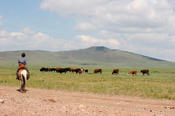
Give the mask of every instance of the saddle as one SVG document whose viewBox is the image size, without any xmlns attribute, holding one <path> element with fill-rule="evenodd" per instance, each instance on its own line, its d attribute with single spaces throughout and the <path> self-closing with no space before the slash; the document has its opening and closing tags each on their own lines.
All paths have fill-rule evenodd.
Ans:
<svg viewBox="0 0 175 116">
<path fill-rule="evenodd" d="M 21 80 L 22 79 L 21 74 L 22 71 L 25 70 L 27 71 L 27 81 L 30 77 L 30 75 L 29 71 L 25 66 L 24 64 L 24 66 L 22 65 L 23 66 L 19 65 L 19 69 L 18 67 L 16 74 L 16 78 L 17 80 Z"/>
<path fill-rule="evenodd" d="M 25 68 L 25 64 L 19 64 L 20 69 L 21 68 Z"/>
</svg>

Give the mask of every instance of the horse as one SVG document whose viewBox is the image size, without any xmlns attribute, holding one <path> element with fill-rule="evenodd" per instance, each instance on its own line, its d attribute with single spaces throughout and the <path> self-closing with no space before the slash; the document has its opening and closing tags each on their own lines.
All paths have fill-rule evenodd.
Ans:
<svg viewBox="0 0 175 116">
<path fill-rule="evenodd" d="M 25 85 L 26 87 L 26 79 L 27 81 L 30 77 L 30 74 L 27 68 L 23 67 L 20 67 L 17 71 L 16 76 L 17 74 L 17 78 L 16 79 L 20 80 L 21 84 L 21 86 L 19 90 L 19 91 L 23 93 L 26 92 Z"/>
</svg>

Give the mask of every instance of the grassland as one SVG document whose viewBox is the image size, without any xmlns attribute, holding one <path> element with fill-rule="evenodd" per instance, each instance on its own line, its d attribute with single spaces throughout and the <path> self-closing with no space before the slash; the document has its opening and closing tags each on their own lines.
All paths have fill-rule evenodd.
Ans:
<svg viewBox="0 0 175 116">
<path fill-rule="evenodd" d="M 59 74 L 55 72 L 41 72 L 39 71 L 40 67 L 34 66 L 36 67 L 28 67 L 31 73 L 31 77 L 29 81 L 27 83 L 27 88 L 31 87 L 34 88 L 42 88 L 60 90 L 76 91 L 94 93 L 100 94 L 115 95 L 140 96 L 139 97 L 147 98 L 166 99 L 175 100 L 175 70 L 171 68 L 161 69 L 156 68 L 152 69 L 150 69 L 151 75 L 149 76 L 142 76 L 139 72 L 137 76 L 128 76 L 127 73 L 133 69 L 126 68 L 120 69 L 120 74 L 118 75 L 113 75 L 111 74 L 112 70 L 112 68 L 103 68 L 103 74 L 80 74 L 82 75 L 70 73 L 64 74 Z M 16 74 L 17 67 L 11 66 L 0 66 L 0 85 L 11 86 L 19 86 L 19 82 L 16 78 L 15 72 Z M 87 67 L 89 70 L 89 72 L 93 72 L 94 67 Z M 141 69 L 134 69 L 139 71 Z"/>
</svg>

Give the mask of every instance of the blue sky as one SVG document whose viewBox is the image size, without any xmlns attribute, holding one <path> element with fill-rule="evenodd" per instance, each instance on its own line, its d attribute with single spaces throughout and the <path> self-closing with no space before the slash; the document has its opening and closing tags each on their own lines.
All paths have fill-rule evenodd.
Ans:
<svg viewBox="0 0 175 116">
<path fill-rule="evenodd" d="M 5 30 L 13 32 L 14 31 L 21 31 L 25 28 L 28 27 L 35 30 L 36 31 L 40 32 L 40 31 L 51 35 L 54 37 L 64 37 L 65 39 L 72 36 L 74 36 L 70 34 L 71 35 L 66 34 L 67 29 L 68 30 L 73 34 L 72 29 L 71 29 L 75 24 L 75 22 L 67 19 L 64 19 L 60 17 L 55 13 L 52 13 L 44 10 L 40 8 L 41 0 L 23 0 L 19 1 L 17 0 L 10 1 L 12 0 L 3 0 L 0 5 L 0 12 L 3 17 L 3 25 L 1 25 L 0 29 L 5 29 Z"/>
<path fill-rule="evenodd" d="M 114 49 L 118 49 L 138 53 L 144 55 L 158 58 L 173 61 L 175 61 L 175 22 L 175 0 L 0 0 L 0 51 L 23 50 L 43 50 L 56 51 L 77 49 L 86 48 L 92 46 L 105 46 Z"/>
</svg>

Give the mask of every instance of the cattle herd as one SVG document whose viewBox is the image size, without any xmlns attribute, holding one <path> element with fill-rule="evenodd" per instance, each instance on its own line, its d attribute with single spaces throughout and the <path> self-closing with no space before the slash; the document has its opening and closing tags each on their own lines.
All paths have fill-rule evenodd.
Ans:
<svg viewBox="0 0 175 116">
<path fill-rule="evenodd" d="M 79 74 L 85 73 L 92 74 L 92 73 L 89 73 L 88 70 L 89 69 L 79 68 L 69 68 L 71 67 L 63 68 L 47 68 L 43 67 L 39 69 L 41 70 L 39 71 L 44 72 L 56 72 L 61 74 L 64 73 L 70 72 L 74 73 Z M 139 72 L 143 74 L 141 75 L 145 75 L 145 74 L 149 75 L 149 70 L 148 69 L 139 70 L 141 71 Z M 94 69 L 93 73 L 98 73 L 101 74 L 102 74 L 102 69 L 98 68 L 99 69 Z M 137 75 L 137 71 L 135 70 L 132 71 L 127 74 L 132 75 L 134 75 L 132 76 Z M 117 69 L 113 69 L 112 74 L 119 74 L 119 69 L 115 68 Z"/>
</svg>

